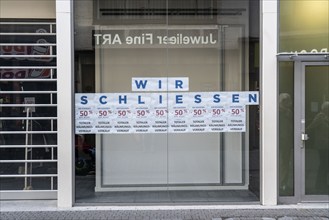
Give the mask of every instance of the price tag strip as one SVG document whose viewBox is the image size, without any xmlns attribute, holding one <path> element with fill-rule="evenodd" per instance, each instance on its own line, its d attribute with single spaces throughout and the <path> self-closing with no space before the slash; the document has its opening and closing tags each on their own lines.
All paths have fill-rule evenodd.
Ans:
<svg viewBox="0 0 329 220">
<path fill-rule="evenodd" d="M 75 95 L 75 115 L 76 125 L 75 129 L 77 134 L 120 134 L 143 133 L 193 133 L 216 132 L 246 132 L 246 105 L 259 105 L 259 96 L 258 92 L 183 92 L 181 93 L 95 93 L 89 94 L 81 93 Z"/>
</svg>

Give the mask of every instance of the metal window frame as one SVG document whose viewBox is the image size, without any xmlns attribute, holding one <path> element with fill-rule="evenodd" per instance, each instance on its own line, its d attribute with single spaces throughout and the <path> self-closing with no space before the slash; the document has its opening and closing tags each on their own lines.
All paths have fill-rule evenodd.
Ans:
<svg viewBox="0 0 329 220">
<path fill-rule="evenodd" d="M 275 101 L 277 98 L 277 59 L 276 61 L 278 32 L 277 28 L 278 22 L 278 0 L 269 1 L 265 0 L 260 0 L 260 32 L 261 40 L 260 49 L 261 65 L 260 84 L 261 88 L 260 113 L 260 131 L 261 140 L 260 151 L 260 173 L 261 205 L 276 205 L 278 196 L 277 193 L 277 137 L 277 105 Z M 58 207 L 72 207 L 74 204 L 74 171 L 73 166 L 74 162 L 73 141 L 74 136 L 72 124 L 74 125 L 72 110 L 73 92 L 72 71 L 74 62 L 73 57 L 73 1 L 65 0 L 56 0 L 57 34 L 57 53 L 58 57 L 57 61 L 58 69 L 58 88 L 60 92 L 58 96 L 59 110 L 61 116 L 58 121 L 59 127 L 58 139 L 59 151 L 58 155 L 59 159 L 58 166 L 59 167 L 58 178 Z M 68 149 L 67 150 L 67 146 L 72 146 Z M 65 75 L 68 72 L 72 73 Z"/>
<path fill-rule="evenodd" d="M 305 98 L 305 70 L 306 66 L 316 66 L 329 65 L 329 53 L 278 53 L 277 58 L 278 62 L 294 62 L 294 98 L 294 104 L 295 108 L 294 113 L 294 133 L 295 131 L 294 140 L 294 166 L 293 170 L 294 174 L 294 194 L 291 196 L 278 196 L 279 203 L 288 204 L 302 202 L 324 202 L 328 201 L 328 196 L 305 196 L 305 183 L 303 179 L 305 176 L 305 171 L 304 169 L 305 165 L 303 149 L 302 150 L 300 146 L 304 144 L 300 137 L 301 134 L 305 132 L 303 126 L 305 126 L 300 123 L 300 119 L 304 118 L 305 114 L 303 107 L 305 107 L 305 100 L 302 98 Z"/>
</svg>

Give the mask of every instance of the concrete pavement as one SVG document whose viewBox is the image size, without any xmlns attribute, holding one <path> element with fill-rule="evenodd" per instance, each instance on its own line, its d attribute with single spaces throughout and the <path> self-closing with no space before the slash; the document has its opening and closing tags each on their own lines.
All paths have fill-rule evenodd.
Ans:
<svg viewBox="0 0 329 220">
<path fill-rule="evenodd" d="M 58 208 L 55 200 L 37 200 L 33 201 L 0 201 L 0 219 L 3 220 L 18 219 L 16 220 L 25 219 L 29 220 L 74 219 L 88 220 L 90 219 L 137 220 L 137 219 L 144 220 L 162 219 L 163 220 L 190 220 L 194 219 L 215 220 L 229 220 L 246 219 L 251 220 L 255 219 L 270 220 L 304 220 L 308 219 L 329 220 L 329 203 L 317 203 L 290 205 L 267 206 L 255 205 L 174 205 L 160 206 L 161 205 L 148 206 L 77 206 L 70 208 Z"/>
</svg>

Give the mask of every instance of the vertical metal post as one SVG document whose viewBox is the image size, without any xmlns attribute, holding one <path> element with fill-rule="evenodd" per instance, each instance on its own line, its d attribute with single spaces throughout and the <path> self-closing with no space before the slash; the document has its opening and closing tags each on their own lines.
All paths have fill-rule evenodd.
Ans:
<svg viewBox="0 0 329 220">
<path fill-rule="evenodd" d="M 26 175 L 27 175 L 28 165 L 28 161 L 27 163 L 28 157 L 28 153 L 29 137 L 29 132 L 28 134 L 29 128 L 29 114 L 30 108 L 27 108 L 26 111 L 26 120 L 25 127 L 26 125 L 25 131 L 26 129 L 25 138 L 25 161 L 24 172 L 25 176 L 24 181 L 24 190 L 28 189 L 27 188 L 27 185 L 28 179 Z"/>
</svg>

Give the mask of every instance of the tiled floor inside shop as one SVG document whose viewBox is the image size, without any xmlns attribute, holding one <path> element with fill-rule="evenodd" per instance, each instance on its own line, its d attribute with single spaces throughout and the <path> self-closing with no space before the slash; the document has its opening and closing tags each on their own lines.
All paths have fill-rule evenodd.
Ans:
<svg viewBox="0 0 329 220">
<path fill-rule="evenodd" d="M 191 190 L 169 191 L 150 191 L 116 192 L 94 192 L 95 184 L 95 178 L 94 174 L 89 176 L 77 176 L 76 181 L 76 203 L 90 204 L 95 203 L 125 204 L 143 204 L 148 203 L 155 204 L 160 203 L 165 204 L 176 203 L 180 204 L 201 203 L 232 203 L 230 202 L 238 203 L 253 202 L 257 203 L 259 199 L 255 194 L 248 190 Z"/>
</svg>

